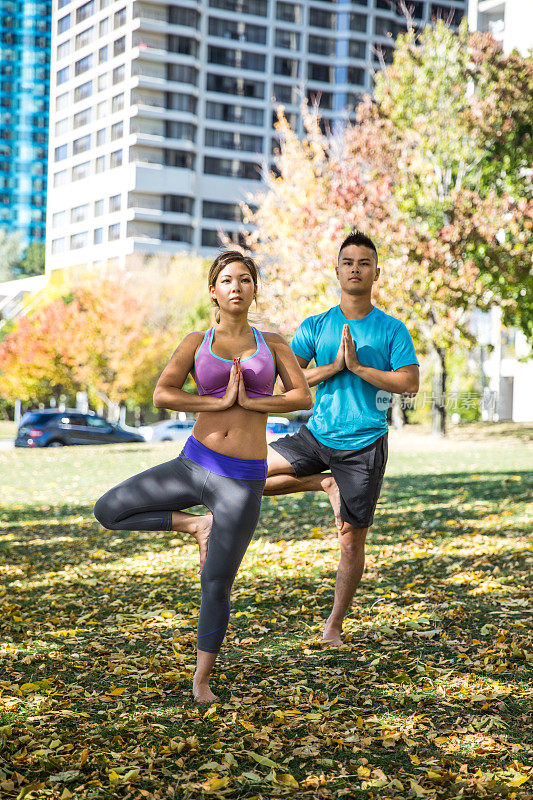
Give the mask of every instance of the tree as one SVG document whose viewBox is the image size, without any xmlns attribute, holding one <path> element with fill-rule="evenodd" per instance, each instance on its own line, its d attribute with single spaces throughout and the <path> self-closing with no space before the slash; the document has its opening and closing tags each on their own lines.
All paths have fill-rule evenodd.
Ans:
<svg viewBox="0 0 533 800">
<path fill-rule="evenodd" d="M 13 272 L 18 277 L 28 277 L 43 274 L 45 269 L 45 244 L 42 242 L 31 242 L 28 246 L 19 264 L 13 268 Z"/>
<path fill-rule="evenodd" d="M 0 229 L 0 281 L 9 281 L 14 277 L 13 270 L 20 261 L 21 253 L 21 236 L 17 233 L 9 233 L 4 229 Z"/>
</svg>

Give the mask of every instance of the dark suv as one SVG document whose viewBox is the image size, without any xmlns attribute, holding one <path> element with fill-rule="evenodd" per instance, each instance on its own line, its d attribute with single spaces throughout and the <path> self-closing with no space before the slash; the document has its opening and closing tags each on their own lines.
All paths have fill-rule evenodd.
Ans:
<svg viewBox="0 0 533 800">
<path fill-rule="evenodd" d="M 93 413 L 85 414 L 75 410 L 58 411 L 54 409 L 28 412 L 21 419 L 15 442 L 15 447 L 55 447 L 69 445 L 121 443 L 130 442 L 145 442 L 144 436 L 127 431 L 116 424 L 109 422 Z"/>
</svg>

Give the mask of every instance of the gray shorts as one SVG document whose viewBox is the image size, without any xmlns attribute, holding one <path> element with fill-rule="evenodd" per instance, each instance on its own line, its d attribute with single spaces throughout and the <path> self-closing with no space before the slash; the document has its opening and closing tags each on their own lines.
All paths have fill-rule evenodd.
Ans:
<svg viewBox="0 0 533 800">
<path fill-rule="evenodd" d="M 386 433 L 369 445 L 359 450 L 341 450 L 328 447 L 319 442 L 311 433 L 304 424 L 296 434 L 283 436 L 269 445 L 290 463 L 297 477 L 301 477 L 330 470 L 339 487 L 341 502 L 341 519 L 357 528 L 369 528 L 373 523 L 375 509 L 380 493 L 388 455 L 388 434 Z"/>
</svg>

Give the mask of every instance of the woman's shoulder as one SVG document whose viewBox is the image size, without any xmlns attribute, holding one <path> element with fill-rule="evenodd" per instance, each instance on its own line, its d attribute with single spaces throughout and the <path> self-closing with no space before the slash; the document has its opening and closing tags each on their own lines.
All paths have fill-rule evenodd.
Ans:
<svg viewBox="0 0 533 800">
<path fill-rule="evenodd" d="M 261 335 L 262 335 L 266 343 L 273 346 L 280 345 L 287 345 L 287 342 L 281 334 L 275 332 L 261 331 Z"/>
</svg>

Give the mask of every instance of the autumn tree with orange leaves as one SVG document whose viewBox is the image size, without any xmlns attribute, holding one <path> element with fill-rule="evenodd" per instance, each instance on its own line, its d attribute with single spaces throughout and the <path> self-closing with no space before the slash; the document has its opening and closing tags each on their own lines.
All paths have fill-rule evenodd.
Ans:
<svg viewBox="0 0 533 800">
<path fill-rule="evenodd" d="M 343 134 L 328 138 L 321 131 L 317 113 L 302 109 L 306 138 L 299 140 L 280 110 L 278 125 L 280 140 L 278 171 L 267 177 L 267 191 L 253 198 L 258 211 L 245 207 L 246 219 L 256 226 L 246 242 L 262 263 L 267 279 L 263 295 L 264 312 L 285 332 L 292 332 L 303 317 L 321 311 L 339 301 L 334 268 L 339 242 L 354 226 L 368 233 L 378 244 L 382 270 L 374 301 L 387 312 L 404 319 L 419 346 L 434 354 L 440 371 L 440 400 L 436 405 L 438 428 L 445 433 L 446 354 L 453 345 L 471 345 L 470 311 L 502 305 L 506 321 L 526 327 L 531 324 L 525 298 L 530 273 L 533 206 L 527 194 L 527 165 L 531 152 L 531 131 L 525 123 L 531 110 L 532 61 L 515 54 L 505 57 L 487 35 L 469 34 L 464 22 L 456 34 L 440 22 L 417 37 L 412 31 L 398 39 L 393 63 L 375 77 L 375 99 L 366 98 L 358 109 L 357 124 L 347 126 Z M 515 119 L 513 97 L 489 63 L 497 56 L 499 67 L 522 94 Z M 503 119 L 514 155 L 503 160 L 498 170 L 491 153 L 505 153 L 505 140 L 500 133 Z"/>
</svg>

